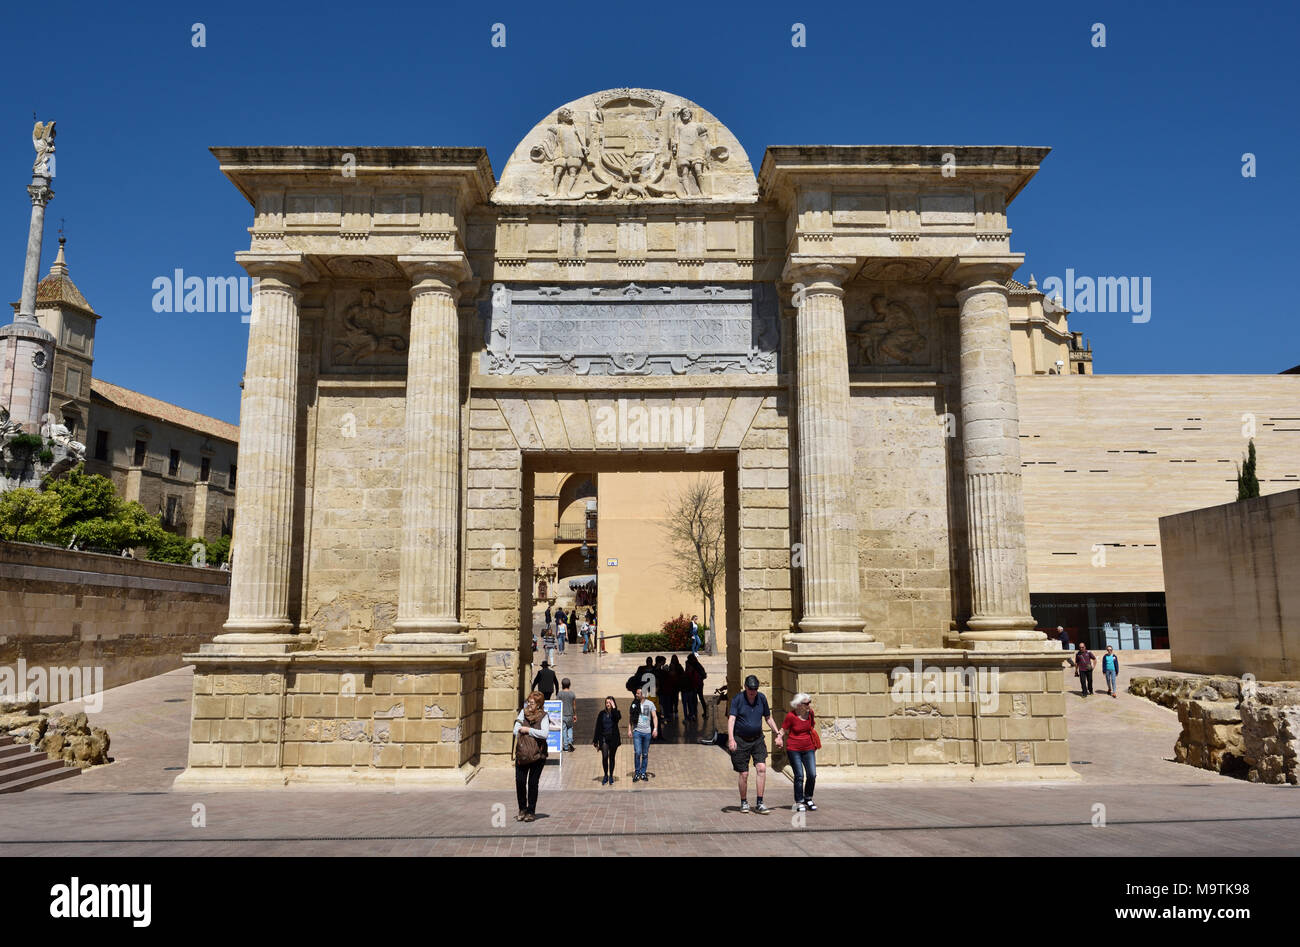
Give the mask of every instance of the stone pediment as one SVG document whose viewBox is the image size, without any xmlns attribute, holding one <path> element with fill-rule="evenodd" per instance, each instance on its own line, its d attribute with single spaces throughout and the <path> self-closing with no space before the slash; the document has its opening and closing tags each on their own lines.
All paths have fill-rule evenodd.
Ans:
<svg viewBox="0 0 1300 947">
<path fill-rule="evenodd" d="M 565 105 L 552 112 L 521 141 L 507 163 L 492 198 L 497 205 L 582 204 L 597 202 L 707 202 L 756 203 L 757 183 L 750 162 L 739 142 L 720 121 L 691 101 L 664 92 L 640 89 L 615 89 L 589 95 Z"/>
</svg>

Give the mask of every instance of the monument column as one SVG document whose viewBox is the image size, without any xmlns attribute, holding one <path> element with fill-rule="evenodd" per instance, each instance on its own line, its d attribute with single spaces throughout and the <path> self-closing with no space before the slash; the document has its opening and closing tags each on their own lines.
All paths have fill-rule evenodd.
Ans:
<svg viewBox="0 0 1300 947">
<path fill-rule="evenodd" d="M 54 195 L 51 185 L 54 174 L 55 122 L 46 123 L 36 123 L 32 140 L 36 152 L 31 181 L 26 190 L 32 203 L 19 309 L 12 323 L 0 328 L 0 407 L 9 412 L 9 417 L 0 419 L 0 432 L 10 433 L 16 430 L 12 425 L 18 425 L 29 434 L 38 433 L 48 406 L 52 381 L 55 337 L 40 325 L 34 313 L 42 248 L 45 208 Z"/>
<path fill-rule="evenodd" d="M 958 281 L 961 405 L 972 608 L 961 642 L 1045 641 L 1030 612 L 1015 373 L 1005 284 L 1018 260 L 958 264 Z"/>
<path fill-rule="evenodd" d="M 840 653 L 884 648 L 864 631 L 860 610 L 860 579 L 849 416 L 850 402 L 843 286 L 853 259 L 790 261 L 783 279 L 795 284 L 797 437 L 802 555 L 803 614 L 798 633 L 786 637 L 785 642 L 792 650 L 826 650 Z"/>
<path fill-rule="evenodd" d="M 385 637 L 382 649 L 405 648 L 458 654 L 474 648 L 460 620 L 457 578 L 459 569 L 460 435 L 458 284 L 472 275 L 462 254 L 433 257 L 399 257 L 413 283 L 405 408 L 405 447 L 402 475 L 402 530 L 398 603 L 395 632 Z"/>
<path fill-rule="evenodd" d="M 298 394 L 299 333 L 299 303 L 301 283 L 312 273 L 300 254 L 264 254 L 249 252 L 236 257 L 256 281 L 252 296 L 249 347 L 241 405 L 238 455 L 239 485 L 236 494 L 236 536 L 234 544 L 229 617 L 216 644 L 284 647 L 298 641 L 288 611 L 290 572 Z"/>
</svg>

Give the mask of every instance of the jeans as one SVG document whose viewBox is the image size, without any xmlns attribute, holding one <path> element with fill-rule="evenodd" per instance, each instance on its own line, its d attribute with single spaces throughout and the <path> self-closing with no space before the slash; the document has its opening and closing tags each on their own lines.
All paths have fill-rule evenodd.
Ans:
<svg viewBox="0 0 1300 947">
<path fill-rule="evenodd" d="M 787 756 L 794 771 L 794 799 L 796 803 L 802 803 L 812 798 L 816 779 L 815 750 L 800 751 L 786 750 Z"/>
<path fill-rule="evenodd" d="M 1116 691 L 1117 672 L 1113 670 L 1104 670 L 1104 673 L 1108 690 L 1113 693 Z"/>
<path fill-rule="evenodd" d="M 650 732 L 633 731 L 634 752 L 634 771 L 637 776 L 645 776 L 649 750 L 652 737 Z"/>
<path fill-rule="evenodd" d="M 564 719 L 562 722 L 562 748 L 566 748 L 573 745 L 573 735 L 574 721 L 571 719 Z"/>
<path fill-rule="evenodd" d="M 521 811 L 535 814 L 539 783 L 546 761 L 544 757 L 531 765 L 516 766 L 516 787 L 518 806 Z"/>
<path fill-rule="evenodd" d="M 558 647 L 559 653 L 564 653 L 565 647 L 565 640 L 568 634 L 558 636 Z"/>
</svg>

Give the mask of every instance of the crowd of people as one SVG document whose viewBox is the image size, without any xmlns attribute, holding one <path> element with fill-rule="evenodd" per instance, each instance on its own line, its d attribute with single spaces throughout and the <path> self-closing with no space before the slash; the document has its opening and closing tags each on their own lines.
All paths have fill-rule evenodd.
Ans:
<svg viewBox="0 0 1300 947">
<path fill-rule="evenodd" d="M 750 675 L 728 706 L 726 744 L 737 778 L 741 813 L 769 814 L 772 810 L 765 803 L 767 747 L 763 730 L 765 725 L 775 734 L 775 746 L 786 751 L 794 776 L 794 812 L 815 811 L 816 753 L 820 746 L 810 694 L 796 694 L 779 727 L 756 676 Z M 650 780 L 648 765 L 652 741 L 658 737 L 662 720 L 677 718 L 679 697 L 687 720 L 696 720 L 707 672 L 692 653 L 683 666 L 675 654 L 670 661 L 649 658 L 626 682 L 632 696 L 626 721 L 626 735 L 633 745 L 633 783 Z M 561 702 L 562 752 L 575 752 L 576 700 L 569 677 L 559 680 L 545 661 L 514 724 L 518 821 L 534 822 L 541 774 L 546 762 L 550 720 L 544 709 L 545 702 L 558 692 Z M 601 754 L 601 786 L 611 786 L 616 780 L 616 758 L 623 739 L 624 719 L 614 696 L 607 696 L 593 723 L 592 746 Z M 751 764 L 756 776 L 756 799 L 752 810 L 747 793 Z"/>
</svg>

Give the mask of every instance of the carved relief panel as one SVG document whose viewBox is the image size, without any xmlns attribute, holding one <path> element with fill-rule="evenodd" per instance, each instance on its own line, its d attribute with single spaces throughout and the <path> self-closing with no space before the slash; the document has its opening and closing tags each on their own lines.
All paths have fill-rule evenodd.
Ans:
<svg viewBox="0 0 1300 947">
<path fill-rule="evenodd" d="M 409 285 L 399 280 L 338 280 L 328 297 L 325 308 L 325 327 L 322 346 L 322 366 L 325 371 L 348 373 L 401 372 L 406 367 L 411 308 Z"/>
<path fill-rule="evenodd" d="M 911 371 L 938 371 L 940 364 L 935 295 L 929 286 L 870 281 L 855 284 L 846 292 L 845 303 L 847 344 L 850 372 Z"/>
</svg>

